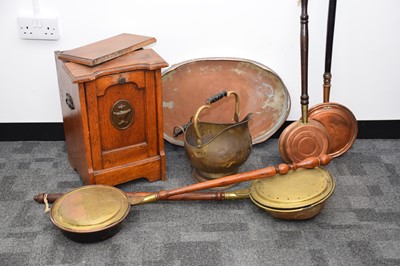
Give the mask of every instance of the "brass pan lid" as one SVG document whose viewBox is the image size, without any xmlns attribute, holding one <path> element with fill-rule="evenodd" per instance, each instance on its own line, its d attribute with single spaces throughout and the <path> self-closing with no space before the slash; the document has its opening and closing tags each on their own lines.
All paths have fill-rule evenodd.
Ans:
<svg viewBox="0 0 400 266">
<path fill-rule="evenodd" d="M 254 200 L 253 201 L 254 204 L 259 207 L 267 211 L 278 213 L 285 213 L 287 214 L 296 213 L 310 209 L 324 202 L 325 200 L 325 199 L 323 200 L 318 202 L 311 205 L 298 208 L 288 209 L 282 209 L 272 208 L 265 206 Z"/>
<path fill-rule="evenodd" d="M 250 196 L 252 200 L 265 207 L 277 209 L 297 209 L 315 204 L 325 199 L 331 195 L 334 189 L 334 181 L 328 171 L 320 167 L 317 167 L 313 169 L 298 169 L 295 171 L 290 170 L 287 174 L 283 175 L 278 174 L 270 178 L 259 179 L 252 182 Z"/>
<path fill-rule="evenodd" d="M 130 205 L 126 196 L 122 191 L 114 187 L 102 185 L 88 185 L 74 190 L 65 194 L 56 201 L 51 208 L 50 217 L 53 223 L 58 227 L 63 230 L 80 233 L 87 233 L 99 231 L 106 229 L 122 221 L 127 215 L 130 209 Z"/>
</svg>

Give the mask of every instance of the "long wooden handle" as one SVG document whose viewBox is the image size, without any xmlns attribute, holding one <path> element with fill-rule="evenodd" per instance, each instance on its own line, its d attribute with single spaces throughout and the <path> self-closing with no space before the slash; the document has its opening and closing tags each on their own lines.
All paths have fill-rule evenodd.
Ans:
<svg viewBox="0 0 400 266">
<path fill-rule="evenodd" d="M 273 166 L 228 176 L 191 185 L 167 191 L 165 190 L 153 193 L 147 192 L 125 192 L 129 200 L 130 204 L 134 205 L 147 203 L 159 200 L 213 200 L 234 199 L 245 198 L 249 195 L 247 190 L 239 190 L 232 192 L 215 192 L 193 193 L 193 192 L 214 187 L 227 186 L 232 184 L 264 178 L 271 177 L 277 174 L 286 174 L 291 170 L 295 170 L 301 168 L 311 169 L 320 166 L 328 165 L 332 158 L 328 155 L 322 155 L 319 157 L 310 157 L 298 163 L 288 164 L 279 164 L 277 167 Z M 63 195 L 62 193 L 47 194 L 41 193 L 34 197 L 34 200 L 40 203 L 44 203 L 44 196 L 46 195 L 48 203 L 52 203 L 59 197 Z"/>
<path fill-rule="evenodd" d="M 332 158 L 328 155 L 323 155 L 319 157 L 311 157 L 304 160 L 298 163 L 288 164 L 279 164 L 276 168 L 275 166 L 271 166 L 264 168 L 228 176 L 195 184 L 174 189 L 168 191 L 164 190 L 158 192 L 148 196 L 136 204 L 141 204 L 158 200 L 164 200 L 172 196 L 190 192 L 223 186 L 227 186 L 232 184 L 264 178 L 271 177 L 277 174 L 285 174 L 291 170 L 295 170 L 299 168 L 304 168 L 311 169 L 316 167 L 320 165 L 328 165 Z"/>
<path fill-rule="evenodd" d="M 326 42 L 325 61 L 325 71 L 323 76 L 324 82 L 323 100 L 325 102 L 329 102 L 331 83 L 331 65 L 332 57 L 333 43 L 335 23 L 336 7 L 336 0 L 330 0 L 329 3 L 328 13 L 327 28 Z"/>
<path fill-rule="evenodd" d="M 300 33 L 301 60 L 301 86 L 302 92 L 301 96 L 302 116 L 302 121 L 305 125 L 308 121 L 308 106 L 309 102 L 308 89 L 308 52 L 309 40 L 308 25 L 308 21 L 309 15 L 308 17 L 307 10 L 308 0 L 301 0 L 301 11 L 300 22 L 301 26 Z"/>
<path fill-rule="evenodd" d="M 223 200 L 227 198 L 233 198 L 233 194 L 238 194 L 238 190 L 233 192 L 195 192 L 185 193 L 169 197 L 164 200 L 183 201 L 209 200 Z M 53 203 L 60 197 L 65 194 L 61 193 L 50 193 L 48 194 L 44 193 L 40 193 L 36 196 L 34 196 L 34 200 L 39 203 L 44 204 L 46 199 L 48 203 Z M 145 197 L 154 194 L 154 192 L 124 192 L 128 198 Z"/>
</svg>

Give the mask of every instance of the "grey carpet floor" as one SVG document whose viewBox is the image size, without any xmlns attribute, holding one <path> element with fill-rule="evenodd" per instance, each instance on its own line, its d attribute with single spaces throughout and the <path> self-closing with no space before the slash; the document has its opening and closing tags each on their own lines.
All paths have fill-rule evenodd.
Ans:
<svg viewBox="0 0 400 266">
<path fill-rule="evenodd" d="M 41 192 L 67 192 L 82 185 L 81 179 L 68 163 L 65 142 L 0 142 L 0 265 L 400 265 L 400 140 L 357 140 L 349 151 L 325 167 L 335 179 L 337 185 L 334 193 L 318 216 L 306 221 L 285 221 L 274 218 L 247 199 L 234 201 L 159 202 L 143 205 L 133 206 L 120 231 L 113 237 L 102 242 L 87 244 L 73 242 L 64 236 L 51 222 L 48 214 L 43 212 L 44 206 L 33 201 L 33 196 Z M 167 180 L 150 183 L 145 180 L 132 181 L 117 187 L 125 191 L 155 191 L 174 188 L 193 183 L 188 162 L 183 148 L 166 143 L 167 167 Z M 281 163 L 277 149 L 277 139 L 272 139 L 255 146 L 248 161 L 241 167 L 241 172 Z M 238 185 L 230 190 L 249 186 L 249 182 Z"/>
</svg>

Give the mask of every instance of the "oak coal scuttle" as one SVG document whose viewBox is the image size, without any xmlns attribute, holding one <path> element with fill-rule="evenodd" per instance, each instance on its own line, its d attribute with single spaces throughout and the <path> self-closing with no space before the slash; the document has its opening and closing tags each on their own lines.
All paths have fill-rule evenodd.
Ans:
<svg viewBox="0 0 400 266">
<path fill-rule="evenodd" d="M 163 137 L 161 69 L 169 65 L 152 49 L 140 49 L 125 54 L 109 61 L 93 66 L 89 66 L 59 59 L 60 52 L 56 50 L 55 54 L 65 136 L 69 162 L 80 175 L 84 184 L 103 184 L 112 186 L 139 178 L 145 178 L 152 182 L 158 180 L 165 180 L 165 157 Z"/>
</svg>

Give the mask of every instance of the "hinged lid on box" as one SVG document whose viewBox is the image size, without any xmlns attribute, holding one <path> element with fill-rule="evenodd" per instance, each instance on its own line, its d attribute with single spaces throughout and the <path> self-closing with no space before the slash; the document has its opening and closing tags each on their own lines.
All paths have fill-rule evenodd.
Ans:
<svg viewBox="0 0 400 266">
<path fill-rule="evenodd" d="M 60 52 L 58 56 L 59 59 L 77 63 L 82 64 L 88 66 L 94 66 L 110 60 L 133 51 L 137 50 L 145 46 L 156 42 L 156 39 L 153 37 L 124 33 L 118 35 L 96 42 L 77 48 Z"/>
<path fill-rule="evenodd" d="M 151 70 L 160 69 L 168 66 L 168 63 L 152 49 L 142 49 L 132 52 L 131 52 L 119 57 L 101 64 L 94 66 L 87 66 L 80 64 L 72 62 L 65 62 L 63 65 L 64 68 L 69 75 L 73 83 L 85 82 L 94 80 L 98 77 L 116 73 L 138 70 Z M 56 55 L 60 53 L 57 51 Z"/>
</svg>

